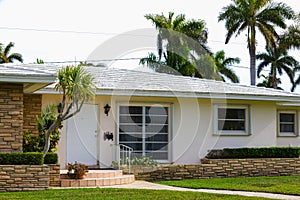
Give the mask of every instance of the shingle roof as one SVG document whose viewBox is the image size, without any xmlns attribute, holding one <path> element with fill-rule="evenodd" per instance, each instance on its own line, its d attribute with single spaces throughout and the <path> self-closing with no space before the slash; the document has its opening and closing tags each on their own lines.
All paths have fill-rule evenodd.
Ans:
<svg viewBox="0 0 300 200">
<path fill-rule="evenodd" d="M 41 77 L 50 78 L 51 78 L 52 82 L 54 81 L 57 75 L 57 69 L 52 66 L 48 65 L 28 64 L 17 64 L 11 63 L 9 64 L 0 64 L 0 81 L 6 77 L 17 77 L 21 80 L 27 78 L 25 77 L 29 77 L 30 78 L 26 80 L 29 81 L 36 81 L 35 78 Z"/>
<path fill-rule="evenodd" d="M 164 96 L 168 97 L 172 96 L 179 97 L 197 97 L 218 98 L 255 99 L 266 100 L 263 98 L 268 97 L 269 100 L 275 98 L 284 99 L 288 101 L 294 100 L 295 101 L 300 101 L 300 94 L 277 90 L 252 86 L 248 86 L 211 80 L 194 78 L 190 77 L 166 74 L 160 73 L 129 70 L 110 68 L 105 68 L 87 67 L 86 69 L 94 76 L 96 85 L 99 90 L 98 94 L 109 94 L 122 95 L 131 94 L 145 96 Z"/>
<path fill-rule="evenodd" d="M 296 93 L 266 88 L 229 83 L 211 80 L 194 78 L 190 77 L 151 72 L 138 71 L 104 67 L 86 67 L 87 71 L 93 75 L 98 95 L 118 95 L 129 96 L 133 95 L 138 96 L 174 97 L 201 98 L 241 99 L 250 100 L 269 100 L 300 103 L 300 95 Z M 50 65 L 23 65 L 18 67 L 0 70 L 0 77 L 2 73 L 13 73 L 21 76 L 25 74 L 47 75 L 48 74 L 55 73 L 59 67 Z M 42 93 L 53 93 L 54 83 L 45 89 L 38 92 Z"/>
<path fill-rule="evenodd" d="M 53 67 L 45 65 L 32 65 L 16 64 L 12 63 L 10 64 L 0 64 L 0 82 L 4 82 L 15 83 L 23 84 L 23 92 L 26 93 L 31 93 L 44 87 L 55 82 L 57 75 L 57 71 Z"/>
</svg>

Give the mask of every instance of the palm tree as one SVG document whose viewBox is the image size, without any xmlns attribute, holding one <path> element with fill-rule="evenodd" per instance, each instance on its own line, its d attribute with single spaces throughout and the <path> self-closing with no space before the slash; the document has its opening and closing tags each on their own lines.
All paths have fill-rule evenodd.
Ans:
<svg viewBox="0 0 300 200">
<path fill-rule="evenodd" d="M 270 70 L 269 77 L 271 77 L 273 82 L 271 83 L 271 87 L 275 88 L 276 90 L 278 87 L 278 75 L 276 74 L 282 75 L 284 71 L 288 76 L 292 84 L 294 85 L 294 70 L 298 65 L 298 61 L 293 57 L 288 55 L 288 53 L 286 49 L 281 47 L 279 44 L 278 47 L 274 49 L 275 48 L 267 47 L 266 49 L 266 53 L 261 53 L 256 56 L 257 59 L 263 61 L 258 65 L 257 76 L 259 77 L 261 72 L 265 67 L 270 66 Z"/>
<path fill-rule="evenodd" d="M 158 31 L 157 41 L 158 55 L 159 56 L 155 56 L 154 53 L 150 53 L 148 57 L 140 59 L 140 64 L 145 64 L 156 71 L 161 72 L 174 72 L 173 69 L 177 71 L 183 75 L 190 76 L 193 74 L 197 74 L 196 71 L 195 62 L 199 57 L 200 55 L 205 54 L 210 51 L 206 45 L 207 41 L 207 31 L 205 27 L 205 22 L 202 20 L 186 20 L 185 15 L 177 15 L 174 19 L 174 13 L 170 11 L 168 17 L 164 16 L 163 14 L 159 15 L 155 15 L 151 14 L 145 15 L 145 18 L 151 21 L 155 26 Z M 164 68 L 170 68 L 168 69 L 162 69 Z"/>
<path fill-rule="evenodd" d="M 99 63 L 95 64 L 91 62 L 84 61 L 80 61 L 80 64 L 79 62 L 78 66 L 93 67 L 106 67 L 108 66 L 104 63 Z"/>
<path fill-rule="evenodd" d="M 247 30 L 247 43 L 249 51 L 250 59 L 250 69 L 251 85 L 255 85 L 256 79 L 256 44 L 256 34 L 257 30 L 264 36 L 267 46 L 275 46 L 276 40 L 278 35 L 275 28 L 278 27 L 285 29 L 286 27 L 285 19 L 292 19 L 294 16 L 294 12 L 290 7 L 283 3 L 276 3 L 271 0 L 232 0 L 231 4 L 225 7 L 223 7 L 222 11 L 218 17 L 218 21 L 225 21 L 225 25 L 227 32 L 225 43 L 226 45 L 230 40 L 233 35 L 239 36 L 241 32 Z"/>
<path fill-rule="evenodd" d="M 214 58 L 215 63 L 217 67 L 219 73 L 221 74 L 223 81 L 225 81 L 225 77 L 229 79 L 234 83 L 239 83 L 239 79 L 233 70 L 229 68 L 229 66 L 234 64 L 238 64 L 240 63 L 240 59 L 238 57 L 234 58 L 229 57 L 225 57 L 225 53 L 223 50 L 215 53 Z"/>
<path fill-rule="evenodd" d="M 260 78 L 264 78 L 262 82 L 257 84 L 258 87 L 273 88 L 273 82 L 274 84 L 273 77 L 274 76 L 265 76 L 263 73 L 262 75 L 261 73 Z M 277 81 L 277 89 L 282 90 L 284 90 L 280 87 L 278 87 L 279 84 L 281 84 L 281 79 L 279 78 L 277 78 L 276 83 Z"/>
<path fill-rule="evenodd" d="M 44 64 L 44 61 L 41 59 L 37 58 L 36 60 L 36 64 Z"/>
<path fill-rule="evenodd" d="M 80 112 L 84 102 L 90 100 L 94 95 L 94 85 L 92 76 L 79 66 L 74 67 L 72 66 L 68 66 L 63 68 L 58 71 L 58 78 L 57 76 L 58 81 L 54 88 L 62 93 L 62 100 L 58 107 L 58 114 L 56 119 L 50 126 L 45 135 L 45 144 L 43 152 L 44 156 L 45 156 L 49 149 L 50 145 L 50 135 L 56 128 L 60 126 L 63 121 L 68 119 L 72 117 L 76 114 Z"/>
<path fill-rule="evenodd" d="M 14 43 L 12 42 L 11 42 L 4 48 L 2 43 L 0 43 L 0 63 L 11 63 L 15 60 L 20 61 L 18 62 L 23 62 L 23 59 L 21 54 L 17 53 L 15 53 L 9 54 L 12 47 L 14 47 Z"/>
<path fill-rule="evenodd" d="M 282 47 L 288 50 L 289 49 L 300 49 L 300 24 L 292 24 L 294 25 L 290 25 L 286 31 L 281 35 L 279 36 L 279 40 L 281 44 Z"/>
</svg>

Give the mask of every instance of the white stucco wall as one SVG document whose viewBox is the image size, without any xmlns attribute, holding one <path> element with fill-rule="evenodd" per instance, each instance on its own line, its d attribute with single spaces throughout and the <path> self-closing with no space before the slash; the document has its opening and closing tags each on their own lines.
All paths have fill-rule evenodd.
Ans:
<svg viewBox="0 0 300 200">
<path fill-rule="evenodd" d="M 277 142 L 276 131 L 276 104 L 268 102 L 269 103 L 238 101 L 221 101 L 199 100 L 196 104 L 194 101 L 187 99 L 178 101 L 183 103 L 179 105 L 175 104 L 175 109 L 174 130 L 178 136 L 174 138 L 173 162 L 182 164 L 195 163 L 199 163 L 201 158 L 205 157 L 208 151 L 212 149 L 247 147 L 255 147 L 276 146 Z M 213 107 L 214 104 L 223 104 L 225 103 L 235 105 L 250 105 L 250 112 L 251 124 L 250 122 L 251 135 L 239 136 L 233 136 L 225 135 L 223 136 L 215 135 L 213 131 L 214 126 Z"/>
<path fill-rule="evenodd" d="M 97 104 L 100 110 L 99 113 L 99 160 L 102 167 L 110 167 L 111 161 L 116 160 L 113 145 L 116 141 L 118 108 L 118 103 L 157 103 L 170 104 L 173 111 L 169 117 L 173 120 L 171 124 L 172 134 L 170 144 L 170 163 L 181 163 L 189 164 L 200 163 L 200 159 L 204 157 L 210 149 L 220 149 L 228 147 L 253 147 L 282 146 L 300 146 L 300 137 L 288 137 L 290 138 L 277 137 L 277 111 L 278 107 L 275 102 L 243 101 L 222 101 L 206 99 L 173 98 L 133 97 L 123 97 L 97 96 L 92 103 Z M 243 136 L 219 136 L 213 134 L 214 121 L 213 116 L 213 104 L 223 104 L 225 103 L 235 105 L 250 105 L 251 135 Z M 66 127 L 64 127 L 59 145 L 59 157 L 62 168 L 66 163 Z M 56 95 L 43 95 L 43 106 L 52 103 L 57 103 L 61 99 Z M 114 141 L 104 141 L 103 133 L 107 131 L 114 133 Z M 111 107 L 108 117 L 105 115 L 103 107 L 108 103 Z"/>
<path fill-rule="evenodd" d="M 300 146 L 300 137 L 298 136 L 296 137 L 286 137 L 278 136 L 277 139 L 277 146 L 292 146 L 290 147 L 296 146 Z M 285 111 L 283 110 L 290 111 L 297 111 L 297 131 L 298 135 L 300 135 L 300 108 L 294 106 L 292 107 L 286 107 L 280 106 L 279 105 L 278 110 Z"/>
</svg>

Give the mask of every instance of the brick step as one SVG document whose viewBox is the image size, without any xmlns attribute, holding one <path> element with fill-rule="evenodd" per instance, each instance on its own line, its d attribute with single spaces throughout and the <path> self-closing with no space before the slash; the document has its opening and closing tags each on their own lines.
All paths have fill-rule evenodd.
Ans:
<svg viewBox="0 0 300 200">
<path fill-rule="evenodd" d="M 120 176 L 105 178 L 93 178 L 75 179 L 61 179 L 61 187 L 88 187 L 107 186 L 116 185 L 127 184 L 131 183 L 135 181 L 134 175 L 124 175 Z"/>
<path fill-rule="evenodd" d="M 119 177 L 123 175 L 122 170 L 89 170 L 85 177 L 86 178 L 110 178 Z M 68 179 L 67 172 L 66 170 L 61 170 L 61 179 Z"/>
</svg>

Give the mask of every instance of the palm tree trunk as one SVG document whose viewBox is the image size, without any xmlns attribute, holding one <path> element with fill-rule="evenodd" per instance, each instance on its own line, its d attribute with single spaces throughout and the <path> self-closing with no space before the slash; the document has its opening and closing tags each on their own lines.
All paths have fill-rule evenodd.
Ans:
<svg viewBox="0 0 300 200">
<path fill-rule="evenodd" d="M 277 79 L 276 68 L 276 64 L 273 68 L 273 88 L 276 89 L 277 89 Z"/>
<path fill-rule="evenodd" d="M 256 49 L 255 32 L 255 27 L 251 27 L 251 33 L 249 45 L 250 59 L 250 75 L 251 85 L 255 86 L 256 84 Z"/>
</svg>

